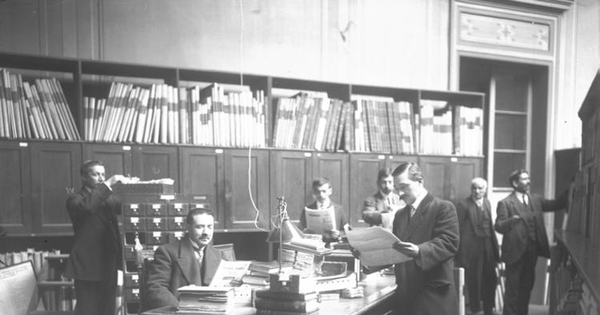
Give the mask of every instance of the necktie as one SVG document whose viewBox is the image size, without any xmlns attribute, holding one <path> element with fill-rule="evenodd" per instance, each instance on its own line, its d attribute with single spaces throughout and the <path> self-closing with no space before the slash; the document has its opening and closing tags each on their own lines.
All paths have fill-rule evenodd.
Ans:
<svg viewBox="0 0 600 315">
<path fill-rule="evenodd" d="M 202 264 L 203 256 L 203 250 L 201 249 L 194 249 L 197 255 L 197 258 L 200 266 Z"/>
<path fill-rule="evenodd" d="M 527 197 L 524 193 L 523 196 L 523 201 L 522 199 L 523 204 L 527 206 Z"/>
<path fill-rule="evenodd" d="M 413 207 L 415 206 L 410 205 L 410 217 L 412 218 L 414 215 L 416 211 L 417 210 Z"/>
</svg>

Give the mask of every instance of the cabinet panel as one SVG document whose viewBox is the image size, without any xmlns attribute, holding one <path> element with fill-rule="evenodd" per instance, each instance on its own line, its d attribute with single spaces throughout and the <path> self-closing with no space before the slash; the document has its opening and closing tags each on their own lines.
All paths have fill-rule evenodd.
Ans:
<svg viewBox="0 0 600 315">
<path fill-rule="evenodd" d="M 418 163 L 422 170 L 424 177 L 424 185 L 428 192 L 435 196 L 443 199 L 447 199 L 449 192 L 448 184 L 450 183 L 450 175 L 449 159 L 441 157 L 420 157 Z"/>
<path fill-rule="evenodd" d="M 450 190 L 448 198 L 451 200 L 457 200 L 465 198 L 471 194 L 471 182 L 474 177 L 483 177 L 482 171 L 483 167 L 481 158 L 458 158 L 458 161 L 451 161 L 452 175 L 452 181 L 450 186 Z"/>
<path fill-rule="evenodd" d="M 0 165 L 4 166 L 0 168 L 0 187 L 0 221 L 0 225 L 4 228 L 8 235 L 32 233 L 31 193 L 30 162 L 30 149 L 26 146 L 20 146 L 20 142 L 0 142 Z"/>
<path fill-rule="evenodd" d="M 225 213 L 226 219 L 225 224 L 227 229 L 256 229 L 255 225 L 255 221 L 257 214 L 249 194 L 249 184 L 252 198 L 259 211 L 258 222 L 258 226 L 263 229 L 269 229 L 270 208 L 269 191 L 269 152 L 265 150 L 253 150 L 249 161 L 248 150 L 236 150 L 234 149 L 225 151 Z"/>
<path fill-rule="evenodd" d="M 211 209 L 215 212 L 216 220 L 216 228 L 224 228 L 224 215 L 225 211 L 224 192 L 223 157 L 223 151 L 219 149 L 199 148 L 185 147 L 181 149 L 181 171 L 182 193 L 187 194 L 194 194 L 209 195 Z"/>
<path fill-rule="evenodd" d="M 108 177 L 117 174 L 127 175 L 132 173 L 132 155 L 130 146 L 111 144 L 84 144 L 84 160 L 97 160 L 101 162 L 105 165 L 105 172 Z"/>
<path fill-rule="evenodd" d="M 350 213 L 349 188 L 348 181 L 349 183 L 349 158 L 347 154 L 323 153 L 315 154 L 315 161 L 313 169 L 313 178 L 324 177 L 328 178 L 331 182 L 333 191 L 331 198 L 332 201 L 342 206 L 346 213 L 347 218 L 349 221 Z"/>
<path fill-rule="evenodd" d="M 313 202 L 313 198 L 311 185 L 313 180 L 312 175 L 312 153 L 295 151 L 271 151 L 271 209 L 275 209 L 278 204 L 276 198 L 284 196 L 287 204 L 287 210 L 291 221 L 298 225 L 301 211 L 305 205 Z"/>
<path fill-rule="evenodd" d="M 378 171 L 386 166 L 385 158 L 383 155 L 367 154 L 351 154 L 350 159 L 350 203 L 351 207 L 350 212 L 350 224 L 354 227 L 364 227 L 368 226 L 362 218 L 362 206 L 365 199 L 377 191 L 377 177 Z"/>
<path fill-rule="evenodd" d="M 453 201 L 467 197 L 470 193 L 470 184 L 473 177 L 482 177 L 482 158 L 465 158 L 447 157 L 421 156 L 419 159 L 419 164 L 424 175 L 424 184 L 426 189 L 435 196 L 444 199 Z"/>
<path fill-rule="evenodd" d="M 79 168 L 82 163 L 82 147 L 80 143 L 61 143 L 42 142 L 31 144 L 31 155 L 32 189 L 33 193 L 32 204 L 34 211 L 33 221 L 34 225 L 34 232 L 41 233 L 72 233 L 71 223 L 66 208 L 65 203 L 70 189 L 78 190 L 81 186 L 81 178 L 79 174 Z"/>
<path fill-rule="evenodd" d="M 174 188 L 175 192 L 179 192 L 178 160 L 177 147 L 157 146 L 139 146 L 132 149 L 133 165 L 133 172 L 132 176 L 136 176 L 145 181 L 155 179 L 170 178 L 174 180 Z"/>
</svg>

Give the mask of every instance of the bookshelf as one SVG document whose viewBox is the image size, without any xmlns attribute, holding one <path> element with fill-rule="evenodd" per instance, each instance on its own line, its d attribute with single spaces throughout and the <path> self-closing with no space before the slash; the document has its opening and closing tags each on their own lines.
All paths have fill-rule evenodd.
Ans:
<svg viewBox="0 0 600 315">
<path fill-rule="evenodd" d="M 582 122 L 582 146 L 580 154 L 572 154 L 581 158 L 580 167 L 571 183 L 571 196 L 565 229 L 557 229 L 555 234 L 558 240 L 557 245 L 552 255 L 550 302 L 552 314 L 600 314 L 600 277 L 598 266 L 600 259 L 600 235 L 598 231 L 600 224 L 600 216 L 597 208 L 600 203 L 600 185 L 596 184 L 600 163 L 600 155 L 597 150 L 600 133 L 600 75 L 596 75 L 579 111 L 579 116 Z M 577 161 L 570 162 L 578 166 Z"/>
<path fill-rule="evenodd" d="M 84 97 L 107 98 L 112 82 L 121 82 L 147 88 L 153 85 L 166 84 L 176 89 L 205 88 L 215 83 L 234 90 L 243 84 L 245 91 L 264 94 L 263 114 L 264 120 L 264 147 L 252 146 L 250 184 L 253 198 L 260 212 L 258 225 L 268 229 L 271 209 L 276 207 L 274 196 L 284 195 L 289 202 L 292 220 L 298 220 L 293 211 L 312 200 L 310 183 L 315 177 L 326 176 L 334 181 L 334 201 L 344 206 L 352 223 L 360 227 L 360 205 L 363 199 L 376 190 L 375 180 L 377 168 L 387 166 L 392 167 L 405 160 L 415 160 L 424 165 L 431 173 L 428 183 L 436 194 L 447 199 L 463 196 L 462 187 L 468 188 L 471 176 L 483 176 L 484 156 L 477 154 L 464 155 L 457 151 L 445 154 L 425 155 L 416 150 L 411 154 L 383 151 L 371 147 L 363 153 L 341 145 L 343 141 L 330 151 L 274 148 L 273 142 L 278 110 L 278 100 L 283 97 L 292 98 L 300 92 L 326 94 L 328 99 L 352 103 L 357 96 L 387 98 L 387 102 L 407 102 L 417 114 L 421 100 L 444 101 L 444 111 L 461 106 L 484 109 L 484 95 L 479 93 L 451 91 L 439 91 L 372 86 L 235 73 L 78 59 L 25 55 L 0 52 L 0 66 L 16 73 L 28 73 L 29 77 L 59 77 L 79 134 L 85 135 L 85 118 Z M 0 197 L 11 201 L 0 206 L 0 215 L 9 235 L 72 235 L 69 219 L 61 212 L 66 194 L 65 188 L 79 189 L 78 168 L 82 161 L 93 158 L 104 161 L 107 165 L 107 173 L 129 174 L 147 180 L 168 177 L 175 179 L 175 193 L 209 195 L 218 219 L 217 232 L 236 232 L 255 231 L 253 219 L 256 213 L 247 192 L 248 146 L 198 145 L 183 142 L 165 143 L 112 142 L 80 140 L 49 140 L 14 138 L 1 138 L 0 143 L 0 158 L 17 163 L 21 167 L 7 170 L 6 178 L 15 178 L 19 186 L 1 184 Z M 436 174 L 441 170 L 445 177 L 439 183 Z M 65 169 L 69 170 L 67 176 L 55 173 Z M 476 142 L 481 149 L 486 144 L 481 140 Z M 47 187 L 55 187 L 55 191 L 46 191 Z"/>
</svg>

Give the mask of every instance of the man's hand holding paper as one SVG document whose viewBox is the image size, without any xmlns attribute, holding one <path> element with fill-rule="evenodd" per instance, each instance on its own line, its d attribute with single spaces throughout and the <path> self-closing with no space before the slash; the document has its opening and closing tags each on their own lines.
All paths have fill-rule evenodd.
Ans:
<svg viewBox="0 0 600 315">
<path fill-rule="evenodd" d="M 412 243 L 408 242 L 403 242 L 399 240 L 399 241 L 393 244 L 392 243 L 393 250 L 394 249 L 399 252 L 404 254 L 409 257 L 414 258 L 418 256 L 419 254 L 419 247 L 416 245 Z"/>
<path fill-rule="evenodd" d="M 393 244 L 398 244 L 406 248 L 412 248 L 403 244 L 407 244 L 416 245 L 409 243 L 402 242 L 393 234 L 387 230 L 377 226 L 363 229 L 350 230 L 346 232 L 349 242 L 353 249 L 353 253 L 360 255 L 361 263 L 368 267 L 381 266 L 395 264 L 413 259 L 403 252 L 395 249 Z"/>
</svg>

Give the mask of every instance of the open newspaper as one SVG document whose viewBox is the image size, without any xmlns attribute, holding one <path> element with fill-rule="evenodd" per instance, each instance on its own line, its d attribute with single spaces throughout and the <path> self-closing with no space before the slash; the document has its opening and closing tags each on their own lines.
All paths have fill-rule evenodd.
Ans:
<svg viewBox="0 0 600 315">
<path fill-rule="evenodd" d="M 335 215 L 334 208 L 335 207 L 331 206 L 325 209 L 312 209 L 305 207 L 306 228 L 312 231 L 312 233 L 321 234 L 326 231 L 336 230 L 336 220 Z"/>
<path fill-rule="evenodd" d="M 360 252 L 360 259 L 362 264 L 368 267 L 381 266 L 400 263 L 413 259 L 399 252 L 392 248 L 392 245 L 400 240 L 391 232 L 381 227 L 377 226 L 362 229 L 350 230 L 346 231 L 346 235 L 351 246 Z"/>
</svg>

